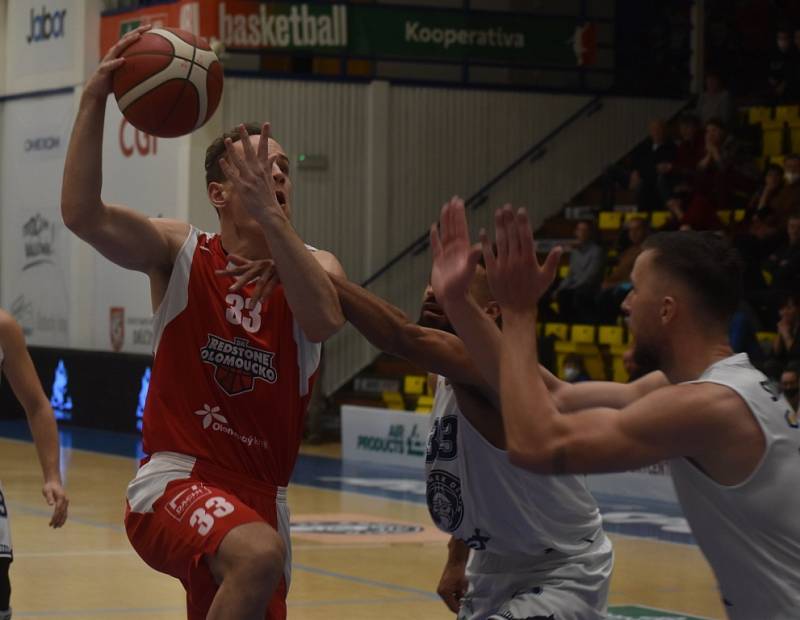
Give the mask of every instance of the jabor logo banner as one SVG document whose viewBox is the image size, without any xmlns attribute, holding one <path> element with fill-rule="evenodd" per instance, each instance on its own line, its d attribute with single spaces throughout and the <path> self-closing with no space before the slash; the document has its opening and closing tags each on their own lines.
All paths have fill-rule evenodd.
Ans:
<svg viewBox="0 0 800 620">
<path fill-rule="evenodd" d="M 7 92 L 12 93 L 51 89 L 74 85 L 82 81 L 83 35 L 85 29 L 84 0 L 8 0 L 6 31 L 7 35 L 5 61 Z"/>
</svg>

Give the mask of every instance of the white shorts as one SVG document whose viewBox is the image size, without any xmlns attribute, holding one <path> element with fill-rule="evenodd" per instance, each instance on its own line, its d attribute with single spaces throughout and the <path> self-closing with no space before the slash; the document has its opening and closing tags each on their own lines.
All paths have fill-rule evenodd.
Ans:
<svg viewBox="0 0 800 620">
<path fill-rule="evenodd" d="M 7 506 L 1 484 L 0 486 L 0 558 L 8 558 L 13 559 L 13 555 L 11 541 Z"/>
<path fill-rule="evenodd" d="M 532 618 L 547 620 L 599 620 L 607 617 L 607 602 L 610 578 L 613 566 L 613 553 L 610 541 L 602 533 L 584 553 L 550 559 L 544 562 L 537 558 L 500 556 L 483 552 L 472 552 L 467 567 L 468 590 L 458 615 L 458 620 L 526 620 Z"/>
</svg>

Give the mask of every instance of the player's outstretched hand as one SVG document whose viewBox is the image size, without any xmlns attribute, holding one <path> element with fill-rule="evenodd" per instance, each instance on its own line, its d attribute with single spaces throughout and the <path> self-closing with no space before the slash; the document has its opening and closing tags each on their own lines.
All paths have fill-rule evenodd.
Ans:
<svg viewBox="0 0 800 620">
<path fill-rule="evenodd" d="M 124 64 L 125 59 L 120 56 L 126 48 L 141 38 L 142 34 L 152 27 L 148 24 L 139 27 L 129 32 L 110 48 L 100 63 L 94 74 L 89 78 L 84 88 L 84 95 L 105 100 L 112 91 L 112 78 L 114 71 Z"/>
<path fill-rule="evenodd" d="M 280 282 L 273 259 L 250 260 L 234 254 L 228 254 L 229 262 L 227 268 L 214 272 L 221 277 L 235 277 L 234 283 L 229 288 L 229 292 L 238 292 L 251 282 L 255 282 L 252 298 L 262 302 L 270 296 L 275 287 Z"/>
<path fill-rule="evenodd" d="M 442 599 L 451 612 L 458 614 L 462 600 L 466 594 L 468 585 L 464 563 L 454 563 L 448 562 L 445 566 L 437 589 L 437 593 Z"/>
<path fill-rule="evenodd" d="M 493 250 L 486 231 L 482 230 L 480 235 L 483 254 L 486 265 L 490 288 L 495 299 L 504 311 L 521 312 L 535 312 L 538 301 L 546 292 L 554 280 L 562 251 L 560 247 L 553 248 L 541 265 L 536 256 L 533 236 L 526 210 L 521 208 L 515 213 L 509 204 L 495 212 L 495 231 L 496 255 Z"/>
<path fill-rule="evenodd" d="M 56 481 L 50 481 L 45 483 L 42 489 L 42 493 L 48 505 L 53 507 L 53 514 L 49 523 L 50 527 L 57 528 L 63 526 L 67 519 L 69 500 L 60 482 Z"/>
<path fill-rule="evenodd" d="M 463 200 L 458 197 L 454 197 L 442 207 L 438 224 L 434 223 L 430 230 L 430 240 L 433 256 L 431 282 L 436 298 L 442 302 L 459 300 L 467 296 L 480 256 L 480 247 L 471 245 Z"/>
<path fill-rule="evenodd" d="M 226 156 L 220 160 L 220 167 L 226 178 L 240 197 L 243 206 L 253 218 L 263 224 L 270 208 L 277 213 L 282 213 L 275 191 L 272 169 L 279 154 L 268 155 L 270 123 L 263 124 L 257 151 L 254 149 L 244 124 L 239 126 L 242 155 L 237 151 L 233 142 L 229 137 L 225 142 Z"/>
</svg>

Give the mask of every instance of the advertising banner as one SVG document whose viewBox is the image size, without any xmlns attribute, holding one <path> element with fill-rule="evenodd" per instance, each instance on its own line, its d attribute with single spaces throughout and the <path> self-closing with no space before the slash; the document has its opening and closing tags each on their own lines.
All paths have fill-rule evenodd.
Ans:
<svg viewBox="0 0 800 620">
<path fill-rule="evenodd" d="M 112 96 L 108 101 L 105 120 L 103 150 L 103 197 L 108 203 L 125 205 L 147 216 L 186 219 L 185 204 L 189 137 L 174 139 L 155 138 L 138 130 L 126 122 Z M 93 347 L 106 350 L 142 353 L 151 353 L 153 344 L 152 309 L 149 282 L 144 274 L 123 269 L 110 262 L 97 252 L 93 252 L 95 271 L 93 299 L 95 311 Z"/>
<path fill-rule="evenodd" d="M 510 65 L 517 64 L 571 67 L 591 65 L 595 58 L 596 39 L 593 25 L 574 18 L 487 11 L 469 11 L 366 4 L 299 2 L 254 2 L 247 0 L 217 0 L 199 3 L 183 1 L 173 4 L 165 4 L 129 13 L 103 17 L 102 49 L 106 49 L 125 32 L 143 23 L 188 27 L 207 38 L 220 41 L 228 50 L 245 50 L 304 51 L 383 59 L 442 61 L 484 61 Z"/>
<path fill-rule="evenodd" d="M 84 61 L 90 51 L 85 49 L 85 34 L 91 17 L 87 14 L 87 0 L 8 0 L 5 30 L 6 35 L 4 60 L 5 76 L 5 93 L 10 94 L 48 90 L 73 86 L 83 81 Z"/>
<path fill-rule="evenodd" d="M 430 416 L 404 411 L 344 405 L 341 409 L 342 454 L 344 461 L 363 461 L 386 465 L 397 465 L 420 470 L 424 469 L 427 437 L 430 427 Z"/>
<path fill-rule="evenodd" d="M 63 224 L 60 212 L 60 199 L 63 165 L 72 122 L 72 93 L 61 95 L 9 101 L 2 108 L 3 122 L 2 164 L 0 168 L 0 198 L 2 226 L 2 306 L 13 314 L 22 326 L 29 344 L 66 347 L 69 343 L 70 305 L 68 285 L 72 236 Z"/>
</svg>

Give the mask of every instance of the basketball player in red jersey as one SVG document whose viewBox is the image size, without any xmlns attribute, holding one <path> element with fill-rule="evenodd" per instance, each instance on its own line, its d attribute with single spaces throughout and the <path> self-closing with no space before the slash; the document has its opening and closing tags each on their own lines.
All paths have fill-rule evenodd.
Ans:
<svg viewBox="0 0 800 620">
<path fill-rule="evenodd" d="M 139 28 L 114 45 L 85 86 L 68 149 L 62 193 L 62 213 L 66 226 L 116 264 L 148 274 L 154 311 L 155 359 L 143 424 L 145 459 L 127 493 L 126 528 L 133 547 L 151 567 L 179 578 L 186 589 L 189 619 L 285 619 L 290 562 L 288 513 L 284 494 L 298 453 L 304 413 L 318 367 L 321 344 L 344 324 L 338 296 L 326 273 L 342 274 L 341 267 L 333 255 L 306 247 L 290 225 L 292 183 L 288 173 L 288 159 L 278 143 L 269 138 L 269 127 L 241 127 L 217 139 L 208 149 L 205 164 L 209 200 L 219 214 L 221 234 L 206 234 L 184 222 L 148 218 L 126 207 L 106 204 L 101 200 L 101 154 L 104 113 L 113 71 L 125 61 L 118 55 L 146 29 Z M 245 259 L 273 259 L 280 282 L 266 299 L 254 298 L 255 281 L 239 291 L 231 292 L 232 278 L 220 278 L 215 272 L 225 269 L 234 254 Z"/>
</svg>

